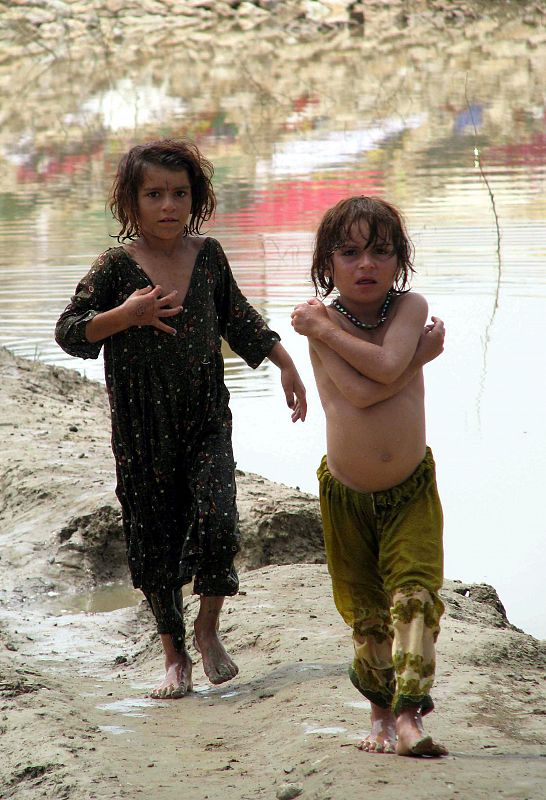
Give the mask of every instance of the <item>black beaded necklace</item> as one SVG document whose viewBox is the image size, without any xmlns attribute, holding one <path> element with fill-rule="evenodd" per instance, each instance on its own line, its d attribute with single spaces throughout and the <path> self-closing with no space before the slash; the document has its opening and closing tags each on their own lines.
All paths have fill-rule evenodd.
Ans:
<svg viewBox="0 0 546 800">
<path fill-rule="evenodd" d="M 331 306 L 346 317 L 350 322 L 358 328 L 366 330 L 372 330 L 377 328 L 386 321 L 390 304 L 394 295 L 394 291 L 390 290 L 387 293 L 385 300 L 379 311 L 378 320 L 376 323 L 371 324 L 363 322 L 349 312 L 337 297 L 332 301 Z"/>
</svg>

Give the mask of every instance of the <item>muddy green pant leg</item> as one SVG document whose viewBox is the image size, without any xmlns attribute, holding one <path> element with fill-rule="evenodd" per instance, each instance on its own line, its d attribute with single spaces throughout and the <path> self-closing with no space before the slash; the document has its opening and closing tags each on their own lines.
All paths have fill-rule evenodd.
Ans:
<svg viewBox="0 0 546 800">
<path fill-rule="evenodd" d="M 440 629 L 439 622 L 444 606 L 436 595 L 419 586 L 406 585 L 394 594 L 392 613 L 394 632 L 393 658 L 396 675 L 396 689 L 393 701 L 393 713 L 398 714 L 406 708 L 419 708 L 423 714 L 432 710 L 434 706 L 430 693 L 435 678 L 435 644 Z"/>
<path fill-rule="evenodd" d="M 428 449 L 425 459 L 408 480 L 392 490 L 374 495 L 381 536 L 380 571 L 384 578 L 385 587 L 393 599 L 391 614 L 394 635 L 393 648 L 393 661 L 396 673 L 396 689 L 393 701 L 393 710 L 396 715 L 405 708 L 416 707 L 425 713 L 433 708 L 430 692 L 435 676 L 435 644 L 440 628 L 440 620 L 444 607 L 438 593 L 443 581 L 442 509 L 437 492 L 432 455 Z"/>
<path fill-rule="evenodd" d="M 390 617 L 391 597 L 385 592 L 378 568 L 379 547 L 371 496 L 350 490 L 332 477 L 324 459 L 319 470 L 321 512 L 328 567 L 332 582 L 333 598 L 340 615 L 353 630 L 354 660 L 349 672 L 351 680 L 357 689 L 372 702 L 386 708 L 391 706 L 395 688 L 395 676 L 392 660 L 393 632 Z"/>
<path fill-rule="evenodd" d="M 348 672 L 352 683 L 366 698 L 375 704 L 384 708 L 391 707 L 396 687 L 392 656 L 393 636 L 388 613 L 382 615 L 379 609 L 377 618 L 358 621 L 353 628 L 354 660 Z"/>
</svg>

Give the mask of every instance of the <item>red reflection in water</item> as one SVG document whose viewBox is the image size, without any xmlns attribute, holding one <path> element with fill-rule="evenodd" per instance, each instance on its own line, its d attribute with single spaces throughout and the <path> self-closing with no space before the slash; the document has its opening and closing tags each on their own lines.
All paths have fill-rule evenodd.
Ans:
<svg viewBox="0 0 546 800">
<path fill-rule="evenodd" d="M 510 143 L 493 147 L 487 147 L 483 149 L 483 153 L 488 165 L 505 166 L 519 166 L 527 164 L 536 166 L 546 164 L 546 134 L 537 132 L 528 141 L 516 143 Z"/>
<path fill-rule="evenodd" d="M 313 230 L 326 210 L 344 198 L 354 195 L 371 194 L 382 195 L 384 187 L 384 172 L 380 170 L 354 173 L 338 179 L 320 179 L 280 181 L 259 192 L 253 202 L 233 212 L 217 214 L 218 223 L 245 229 L 252 228 L 273 228 L 281 231 L 292 230 Z"/>
<path fill-rule="evenodd" d="M 303 285 L 308 281 L 314 233 L 325 211 L 341 200 L 354 195 L 383 195 L 385 181 L 383 171 L 354 171 L 339 178 L 298 179 L 274 182 L 256 193 L 254 201 L 234 211 L 216 214 L 216 226 L 229 233 L 226 242 L 233 269 L 242 290 L 255 302 L 265 303 L 269 299 L 274 303 L 285 295 L 288 283 L 299 282 Z M 313 293 L 310 287 L 302 290 L 302 298 Z M 230 243 L 236 246 L 231 251 Z"/>
<path fill-rule="evenodd" d="M 103 160 L 104 150 L 103 145 L 99 144 L 93 149 L 80 152 L 64 153 L 57 153 L 53 151 L 37 151 L 32 153 L 24 163 L 20 164 L 17 170 L 17 182 L 22 183 L 47 182 L 64 175 L 73 175 L 93 161 L 99 161 Z"/>
</svg>

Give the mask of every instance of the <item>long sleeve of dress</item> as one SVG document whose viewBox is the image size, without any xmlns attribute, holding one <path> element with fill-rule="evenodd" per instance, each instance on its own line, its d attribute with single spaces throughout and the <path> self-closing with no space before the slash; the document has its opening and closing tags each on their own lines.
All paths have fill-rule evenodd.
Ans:
<svg viewBox="0 0 546 800">
<path fill-rule="evenodd" d="M 55 330 L 55 338 L 60 347 L 70 355 L 85 359 L 90 358 L 96 359 L 99 355 L 103 341 L 92 343 L 87 340 L 85 333 L 86 325 L 99 313 L 107 310 L 118 304 L 115 299 L 113 275 L 114 263 L 109 250 L 98 257 L 87 274 L 78 284 L 70 302 L 58 319 Z"/>
<path fill-rule="evenodd" d="M 234 278 L 227 258 L 220 244 L 216 241 L 219 276 L 216 291 L 216 304 L 219 316 L 221 334 L 235 352 L 252 368 L 256 368 L 269 354 L 276 343 L 280 341 L 280 336 L 274 331 L 270 329 L 261 315 L 248 301 L 240 290 Z"/>
</svg>

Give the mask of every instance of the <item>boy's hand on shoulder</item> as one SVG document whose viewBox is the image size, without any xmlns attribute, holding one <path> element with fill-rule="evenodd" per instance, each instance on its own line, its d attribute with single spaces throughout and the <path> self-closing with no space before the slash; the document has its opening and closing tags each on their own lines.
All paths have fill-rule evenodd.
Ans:
<svg viewBox="0 0 546 800">
<path fill-rule="evenodd" d="M 415 356 L 416 360 L 422 365 L 428 363 L 438 357 L 444 351 L 445 331 L 445 327 L 443 322 L 439 317 L 431 317 L 432 323 L 426 325 L 419 340 Z"/>
<path fill-rule="evenodd" d="M 305 302 L 297 305 L 294 309 L 291 315 L 292 325 L 295 331 L 300 334 L 312 338 L 320 338 L 320 332 L 324 330 L 325 326 L 332 326 L 326 307 L 323 302 L 314 297 Z"/>
</svg>

